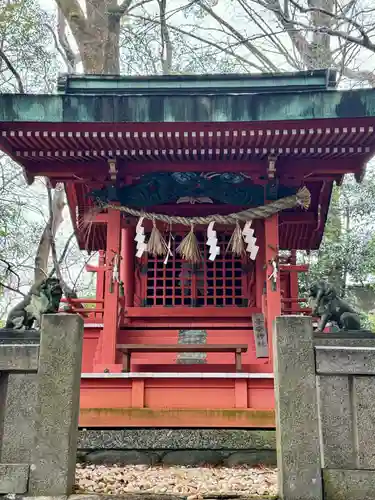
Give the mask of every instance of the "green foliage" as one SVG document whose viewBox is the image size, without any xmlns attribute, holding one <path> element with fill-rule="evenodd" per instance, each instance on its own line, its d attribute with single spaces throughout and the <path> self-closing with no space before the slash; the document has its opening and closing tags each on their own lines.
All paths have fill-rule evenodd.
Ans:
<svg viewBox="0 0 375 500">
<path fill-rule="evenodd" d="M 57 70 L 56 56 L 53 44 L 53 37 L 47 26 L 53 25 L 53 18 L 42 9 L 36 0 L 0 0 L 0 36 L 1 48 L 21 78 L 24 87 L 26 91 L 52 90 Z M 15 79 L 5 65 L 4 61 L 0 58 L 0 92 L 19 92 Z"/>
<path fill-rule="evenodd" d="M 360 185 L 351 178 L 346 179 L 341 187 L 335 187 L 333 191 L 330 208 L 323 239 L 320 250 L 303 259 L 310 262 L 310 271 L 308 277 L 309 283 L 320 279 L 326 279 L 336 286 L 340 293 L 346 295 L 349 283 L 364 284 L 375 278 L 375 177 L 371 171 Z M 302 283 L 303 288 L 306 289 L 307 283 Z"/>
</svg>

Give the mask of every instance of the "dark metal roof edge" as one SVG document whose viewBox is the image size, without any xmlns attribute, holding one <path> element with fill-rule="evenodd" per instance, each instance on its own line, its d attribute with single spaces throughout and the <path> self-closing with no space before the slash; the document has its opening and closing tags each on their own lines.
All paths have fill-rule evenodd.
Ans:
<svg viewBox="0 0 375 500">
<path fill-rule="evenodd" d="M 320 69 L 318 70 L 308 70 L 293 72 L 280 72 L 258 73 L 251 74 L 245 73 L 232 73 L 182 74 L 160 75 L 116 75 L 94 74 L 68 73 L 60 73 L 58 78 L 62 80 L 76 79 L 87 80 L 122 80 L 126 81 L 169 80 L 210 80 L 215 79 L 219 80 L 226 79 L 245 79 L 276 78 L 300 78 L 305 76 L 312 77 L 326 76 L 331 79 L 332 75 L 336 75 L 337 71 L 333 69 Z"/>
<path fill-rule="evenodd" d="M 236 80 L 239 82 L 239 87 L 243 92 L 247 90 L 240 82 L 247 81 L 260 82 L 259 86 L 249 84 L 249 88 L 258 93 L 263 86 L 261 82 L 266 80 L 274 80 L 276 85 L 266 89 L 276 91 L 280 89 L 277 84 L 278 80 L 287 79 L 291 80 L 291 85 L 284 85 L 283 88 L 290 89 L 297 87 L 300 89 L 312 87 L 324 89 L 332 88 L 336 88 L 337 84 L 337 71 L 333 69 L 321 69 L 319 70 L 294 72 L 264 73 L 254 74 L 234 73 L 191 75 L 154 75 L 142 76 L 83 74 L 60 74 L 58 78 L 57 89 L 58 93 L 96 93 L 101 94 L 131 92 L 129 93 L 141 92 L 143 91 L 149 93 L 153 89 L 137 89 L 137 84 L 150 82 L 164 84 L 170 84 L 182 82 L 202 83 L 202 86 L 182 89 L 173 89 L 175 91 L 182 92 L 198 91 L 202 92 L 207 88 L 213 93 L 217 93 L 218 89 L 213 89 L 212 86 L 206 88 L 204 83 L 219 82 L 223 82 L 223 86 L 220 91 L 233 91 L 233 87 L 225 88 L 225 82 Z M 118 82 L 134 83 L 135 89 L 124 88 L 124 90 L 109 87 L 105 88 L 77 89 L 71 88 L 70 83 L 75 81 L 80 82 Z M 297 85 L 293 85 L 293 81 L 304 79 L 305 78 L 319 78 L 325 83 L 320 83 L 312 84 L 308 82 Z M 172 89 L 165 87 L 153 90 L 159 92 L 164 90 L 170 92 Z"/>
</svg>

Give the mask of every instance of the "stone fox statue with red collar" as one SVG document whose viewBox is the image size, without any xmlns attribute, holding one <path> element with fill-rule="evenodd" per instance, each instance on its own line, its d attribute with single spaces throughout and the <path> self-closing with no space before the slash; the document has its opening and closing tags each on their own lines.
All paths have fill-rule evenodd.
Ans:
<svg viewBox="0 0 375 500">
<path fill-rule="evenodd" d="M 317 331 L 322 333 L 328 322 L 335 322 L 341 330 L 360 330 L 361 328 L 359 314 L 345 301 L 338 296 L 334 287 L 323 281 L 315 283 L 310 287 L 309 297 L 314 300 L 315 304 L 312 313 L 313 316 L 320 316 L 320 320 Z"/>
</svg>

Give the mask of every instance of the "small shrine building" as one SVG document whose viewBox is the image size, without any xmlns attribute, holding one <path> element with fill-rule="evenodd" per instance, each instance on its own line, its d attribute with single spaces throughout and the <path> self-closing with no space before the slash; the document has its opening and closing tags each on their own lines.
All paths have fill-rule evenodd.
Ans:
<svg viewBox="0 0 375 500">
<path fill-rule="evenodd" d="M 69 309 L 83 315 L 85 323 L 82 373 L 80 425 L 84 427 L 274 427 L 274 404 L 272 352 L 272 322 L 279 314 L 311 314 L 298 292 L 298 274 L 309 270 L 296 262 L 296 250 L 318 250 L 323 234 L 333 186 L 351 172 L 360 183 L 367 162 L 375 152 L 375 89 L 344 91 L 336 89 L 336 73 L 329 70 L 279 74 L 124 77 L 115 76 L 71 75 L 60 77 L 57 95 L 0 95 L 0 149 L 22 166 L 29 185 L 38 176 L 48 177 L 53 184 L 64 183 L 76 237 L 82 250 L 99 252 L 98 265 L 86 267 L 97 276 L 96 297 L 70 300 Z"/>
</svg>

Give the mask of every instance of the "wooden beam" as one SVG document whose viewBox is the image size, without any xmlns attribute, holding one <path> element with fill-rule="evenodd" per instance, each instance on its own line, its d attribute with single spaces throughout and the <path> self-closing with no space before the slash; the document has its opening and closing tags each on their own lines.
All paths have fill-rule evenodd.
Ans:
<svg viewBox="0 0 375 500">
<path fill-rule="evenodd" d="M 126 310 L 126 317 L 131 318 L 190 318 L 194 319 L 199 318 L 246 318 L 244 319 L 250 318 L 253 313 L 259 313 L 260 309 L 253 307 L 229 307 L 223 308 L 211 306 L 207 306 L 203 308 L 192 308 L 181 306 L 170 307 L 156 306 L 151 307 L 128 307 Z"/>
<path fill-rule="evenodd" d="M 295 225 L 301 224 L 316 225 L 317 220 L 317 216 L 315 212 L 307 211 L 309 212 L 292 212 L 280 213 L 279 218 L 279 226 L 282 224 L 289 224 L 287 225 L 297 224 Z"/>
<path fill-rule="evenodd" d="M 158 160 L 141 161 L 133 160 L 118 159 L 117 167 L 119 171 L 118 175 L 120 178 L 126 175 L 139 175 L 151 172 L 185 171 L 194 172 L 257 172 L 261 174 L 266 172 L 266 164 L 259 159 L 255 160 L 233 160 L 229 161 L 221 160 L 184 160 L 180 161 Z M 98 175 L 107 178 L 108 174 L 108 164 L 106 158 L 102 160 L 91 160 L 91 159 L 76 161 L 68 160 L 58 164 L 48 161 L 34 162 L 26 168 L 35 175 L 53 176 L 51 177 L 64 176 L 68 178 L 70 174 L 79 177 L 91 178 L 96 180 Z"/>
<path fill-rule="evenodd" d="M 283 272 L 308 272 L 309 270 L 309 266 L 308 264 L 300 265 L 291 265 L 281 264 L 280 267 L 280 271 Z"/>
<path fill-rule="evenodd" d="M 193 409 L 135 408 L 119 407 L 113 408 L 113 403 L 107 403 L 102 399 L 109 399 L 115 392 L 118 401 L 123 400 L 125 389 L 120 384 L 116 384 L 114 389 L 108 391 L 102 390 L 100 394 L 108 394 L 107 398 L 102 396 L 100 400 L 101 407 L 98 406 L 96 389 L 90 387 L 90 381 L 84 382 L 81 389 L 81 404 L 79 420 L 80 427 L 104 428 L 109 427 L 117 428 L 136 427 L 162 427 L 225 428 L 269 428 L 274 429 L 275 423 L 274 410 L 266 409 L 244 409 L 240 408 L 228 409 Z M 93 405 L 88 408 L 88 404 Z"/>
<path fill-rule="evenodd" d="M 129 175 L 140 175 L 152 172 L 172 172 L 176 171 L 203 172 L 243 172 L 255 175 L 266 175 L 266 162 L 260 159 L 238 160 L 187 160 L 175 161 L 150 159 L 149 161 L 128 160 L 118 159 L 119 178 Z M 362 159 L 357 157 L 329 159 L 285 157 L 280 159 L 278 166 L 278 173 L 280 180 L 292 178 L 299 179 L 305 178 L 311 180 L 318 175 L 327 175 L 336 176 L 347 173 L 361 172 L 364 163 Z M 108 165 L 105 157 L 101 160 L 94 160 L 90 159 L 77 161 L 69 160 L 59 163 L 54 163 L 53 159 L 48 160 L 23 163 L 29 177 L 37 176 L 47 176 L 61 181 L 70 179 L 77 181 L 81 180 L 104 181 L 108 178 Z"/>
</svg>

